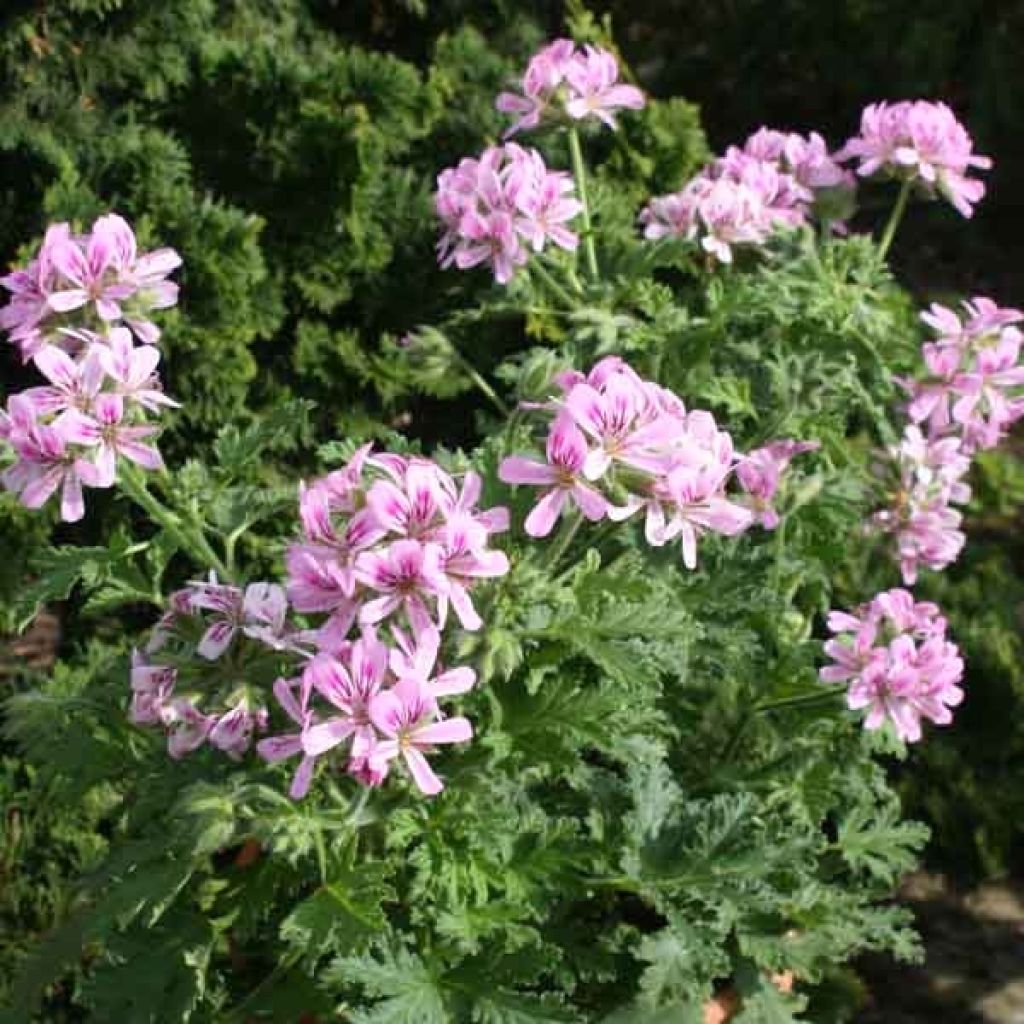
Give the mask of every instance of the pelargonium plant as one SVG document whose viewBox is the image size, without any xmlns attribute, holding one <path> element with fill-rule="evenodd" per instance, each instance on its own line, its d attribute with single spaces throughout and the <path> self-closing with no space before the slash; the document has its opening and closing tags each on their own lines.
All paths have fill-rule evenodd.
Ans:
<svg viewBox="0 0 1024 1024">
<path fill-rule="evenodd" d="M 431 371 L 476 384 L 497 413 L 477 410 L 484 437 L 473 451 L 431 450 L 392 433 L 331 443 L 315 454 L 295 445 L 295 407 L 274 423 L 225 427 L 210 458 L 168 471 L 156 447 L 161 422 L 177 408 L 158 380 L 162 335 L 148 315 L 176 301 L 174 250 L 140 254 L 130 225 L 111 213 L 81 236 L 66 223 L 49 228 L 36 258 L 1 281 L 11 296 L 0 321 L 44 381 L 9 397 L 0 422 L 5 486 L 20 503 L 77 524 L 98 488 L 132 501 L 134 535 L 48 552 L 33 598 L 84 597 L 102 614 L 128 609 L 119 633 L 149 615 L 152 632 L 82 670 L 79 690 L 12 704 L 13 730 L 73 792 L 116 781 L 108 866 L 85 881 L 81 904 L 28 971 L 15 995 L 27 1014 L 39 1003 L 39 979 L 78 974 L 77 998 L 96 1020 L 386 1020 L 408 1024 L 699 1021 L 740 1011 L 745 1022 L 799 1020 L 836 965 L 871 947 L 916 955 L 906 915 L 885 900 L 924 838 L 920 827 L 902 821 L 881 760 L 953 723 L 965 665 L 938 605 L 911 591 L 954 561 L 966 543 L 961 514 L 974 454 L 998 444 L 1023 412 L 1020 313 L 977 296 L 959 312 L 935 304 L 921 317 L 934 335 L 918 352 L 914 321 L 892 319 L 894 287 L 883 264 L 912 185 L 969 213 L 984 191 L 967 170 L 987 166 L 947 106 L 921 103 L 868 107 L 858 137 L 834 153 L 821 135 L 761 129 L 672 192 L 626 211 L 613 167 L 587 165 L 579 124 L 609 132 L 650 105 L 608 48 L 557 40 L 533 56 L 517 89 L 496 99 L 517 138 L 537 133 L 538 148 L 506 141 L 439 173 L 435 198 L 441 266 L 494 279 L 495 291 L 434 330 L 412 323 L 387 372 Z M 850 158 L 861 178 L 896 177 L 903 185 L 879 242 L 856 230 Z M 497 319 L 521 324 L 530 343 L 493 361 L 489 380 L 451 339 L 468 325 L 481 348 Z M 833 332 L 827 345 L 805 328 L 753 339 L 741 317 L 764 312 L 791 324 L 794 294 Z M 292 436 L 287 462 L 263 457 Z"/>
</svg>

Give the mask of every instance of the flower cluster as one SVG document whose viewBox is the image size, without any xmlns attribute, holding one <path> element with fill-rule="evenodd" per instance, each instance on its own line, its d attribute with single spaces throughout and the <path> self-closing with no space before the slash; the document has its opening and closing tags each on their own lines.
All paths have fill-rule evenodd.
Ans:
<svg viewBox="0 0 1024 1024">
<path fill-rule="evenodd" d="M 524 523 L 527 534 L 544 538 L 567 509 L 575 508 L 590 522 L 606 518 L 618 522 L 644 510 L 646 540 L 656 547 L 680 537 L 684 564 L 695 568 L 698 536 L 710 532 L 733 536 L 747 529 L 756 517 L 744 500 L 728 496 L 725 489 L 735 469 L 745 461 L 735 453 L 730 435 L 718 428 L 710 412 L 687 409 L 675 394 L 640 377 L 618 357 L 606 357 L 586 375 L 571 371 L 556 379 L 561 394 L 544 407 L 552 417 L 547 436 L 545 461 L 516 455 L 504 459 L 498 473 L 504 482 L 542 487 L 544 492 Z M 747 471 L 744 489 L 760 503 L 758 516 L 771 522 L 770 504 L 786 462 L 801 446 L 763 458 L 761 468 Z"/>
<path fill-rule="evenodd" d="M 68 223 L 53 224 L 47 231 L 39 253 L 27 266 L 0 279 L 0 284 L 12 297 L 0 311 L 0 326 L 10 332 L 10 340 L 18 346 L 26 362 L 48 343 L 67 346 L 61 327 L 88 326 L 102 332 L 104 327 L 123 323 L 143 342 L 156 343 L 161 332 L 147 317 L 151 311 L 171 307 L 177 303 L 178 286 L 166 277 L 182 264 L 178 253 L 167 247 L 139 255 L 134 233 L 128 222 L 114 213 L 97 218 L 87 236 L 74 236 Z"/>
<path fill-rule="evenodd" d="M 906 427 L 901 443 L 890 450 L 891 462 L 889 468 L 895 475 L 894 497 L 889 506 L 875 514 L 872 521 L 873 529 L 894 535 L 903 581 L 909 585 L 916 582 L 919 566 L 940 571 L 957 559 L 967 539 L 961 530 L 962 514 L 951 506 L 969 501 L 970 490 L 963 480 L 970 467 L 970 459 L 963 451 L 959 438 L 928 439 L 916 425 Z"/>
<path fill-rule="evenodd" d="M 0 411 L 0 437 L 15 457 L 0 479 L 28 508 L 38 508 L 60 491 L 62 519 L 77 522 L 84 514 L 83 485 L 107 489 L 116 482 L 120 458 L 151 471 L 164 467 L 158 450 L 148 441 L 159 429 L 147 419 L 175 403 L 163 393 L 156 371 L 161 355 L 153 345 L 136 345 L 135 336 L 146 342 L 156 342 L 160 330 L 143 318 L 149 311 L 176 303 L 177 286 L 165 278 L 182 261 L 170 248 L 138 256 L 132 228 L 114 213 L 98 219 L 87 237 L 73 236 L 67 223 L 50 226 L 40 251 L 24 270 L 16 270 L 0 281 L 13 297 L 0 312 L 0 325 L 10 331 L 10 338 L 48 381 L 10 397 L 6 409 Z"/>
<path fill-rule="evenodd" d="M 5 487 L 16 494 L 26 507 L 39 508 L 59 491 L 61 519 L 70 522 L 79 521 L 84 514 L 83 486 L 109 488 L 117 481 L 119 459 L 124 459 L 149 471 L 164 468 L 160 453 L 149 441 L 159 428 L 147 419 L 165 407 L 178 405 L 162 392 L 156 369 L 161 354 L 154 346 L 136 346 L 128 328 L 114 326 L 105 337 L 85 330 L 67 331 L 61 336 L 64 347 L 44 342 L 32 359 L 48 384 L 27 389 L 9 398 L 6 411 L 0 409 L 0 442 L 7 442 L 16 459 L 0 476 Z"/>
<path fill-rule="evenodd" d="M 462 716 L 443 717 L 438 698 L 464 693 L 473 687 L 477 676 L 468 666 L 439 672 L 436 667 L 441 634 L 428 626 L 411 635 L 393 626 L 394 647 L 381 642 L 373 628 L 365 628 L 355 641 L 345 641 L 313 656 L 297 679 L 279 679 L 273 688 L 276 698 L 295 728 L 290 732 L 263 739 L 257 746 L 261 757 L 272 763 L 299 756 L 300 760 L 290 791 L 292 798 L 301 799 L 309 788 L 316 759 L 344 744 L 348 750 L 347 772 L 365 785 L 378 786 L 387 778 L 392 761 L 401 758 L 419 791 L 429 796 L 438 793 L 444 786 L 425 758 L 437 745 L 467 741 L 472 737 L 472 724 Z M 327 704 L 323 714 L 312 707 L 313 695 Z"/>
<path fill-rule="evenodd" d="M 820 670 L 820 678 L 827 683 L 848 683 L 847 704 L 853 710 L 867 710 L 865 728 L 877 729 L 890 719 L 902 740 L 914 743 L 922 737 L 921 720 L 926 719 L 943 726 L 952 722 L 951 709 L 963 700 L 961 681 L 964 665 L 956 645 L 946 640 L 947 622 L 933 603 L 915 601 L 907 590 L 895 589 L 881 593 L 853 614 L 833 610 L 828 619 L 829 630 L 837 636 L 827 642 L 824 649 L 834 662 Z"/>
<path fill-rule="evenodd" d="M 558 120 L 567 117 L 575 122 L 595 117 L 611 128 L 616 128 L 615 111 L 623 109 L 641 109 L 645 103 L 644 94 L 636 87 L 620 83 L 618 62 L 611 52 L 596 46 L 577 47 L 572 40 L 558 39 L 547 45 L 531 58 L 521 83 L 521 93 L 502 92 L 495 101 L 498 111 L 516 116 L 516 122 L 506 131 L 506 137 L 539 126 L 544 119 Z"/>
<path fill-rule="evenodd" d="M 973 205 L 985 195 L 985 185 L 980 181 L 968 176 L 971 169 L 989 169 L 993 163 L 989 158 L 974 154 L 971 137 L 946 103 L 924 101 L 903 101 L 891 104 L 883 102 L 867 106 L 862 113 L 860 134 L 850 139 L 836 155 L 838 161 L 858 160 L 857 173 L 862 176 L 881 174 L 912 183 L 927 196 L 942 195 L 966 218 L 972 215 Z"/>
<path fill-rule="evenodd" d="M 722 263 L 732 262 L 734 245 L 762 245 L 777 229 L 795 227 L 807 222 L 818 194 L 850 186 L 850 179 L 829 155 L 823 139 L 815 133 L 807 137 L 762 128 L 748 139 L 742 148 L 731 147 L 676 193 L 652 199 L 639 216 L 646 238 L 654 240 L 669 236 L 697 240 L 708 256 Z"/>
<path fill-rule="evenodd" d="M 283 587 L 268 583 L 254 583 L 245 588 L 219 583 L 213 574 L 208 582 L 196 582 L 171 595 L 168 612 L 159 620 L 144 651 L 133 650 L 131 673 L 132 698 L 129 717 L 135 724 L 159 726 L 167 731 L 169 756 L 177 759 L 207 743 L 237 760 L 249 748 L 254 731 L 265 731 L 268 717 L 259 692 L 247 675 L 252 654 L 265 649 L 308 657 L 310 639 L 287 623 L 288 603 Z"/>
<path fill-rule="evenodd" d="M 445 228 L 437 248 L 441 265 L 465 269 L 486 263 L 500 284 L 509 283 L 518 268 L 526 263 L 529 251 L 540 252 L 548 242 L 569 251 L 576 249 L 579 237 L 566 226 L 583 208 L 573 194 L 573 181 L 567 173 L 548 170 L 539 152 L 510 143 L 486 149 L 478 159 L 465 158 L 455 167 L 444 169 L 438 177 L 434 206 Z"/>
<path fill-rule="evenodd" d="M 925 344 L 921 351 L 929 374 L 906 385 L 911 395 L 907 413 L 913 422 L 926 424 L 930 436 L 959 435 L 965 452 L 994 448 L 1003 440 L 1010 426 L 1024 415 L 1024 365 L 1021 361 L 1022 331 L 1015 325 L 1024 321 L 1024 311 L 999 307 L 990 299 L 979 297 L 963 304 L 964 315 L 935 303 L 921 319 L 936 332 L 937 340 Z"/>
<path fill-rule="evenodd" d="M 319 628 L 304 635 L 315 651 L 296 680 L 278 679 L 274 691 L 281 708 L 297 728 L 259 743 L 260 754 L 271 762 L 302 755 L 291 793 L 299 798 L 308 788 L 315 759 L 345 742 L 350 774 L 369 786 L 382 783 L 392 762 L 400 756 L 421 792 L 433 795 L 443 787 L 424 757 L 436 745 L 470 739 L 473 730 L 466 718 L 443 718 L 437 699 L 470 690 L 476 677 L 470 668 L 436 669 L 449 608 L 463 629 L 474 631 L 483 625 L 470 593 L 479 580 L 503 576 L 510 568 L 506 555 L 489 547 L 490 535 L 509 529 L 506 508 L 477 509 L 482 482 L 475 472 L 466 472 L 460 485 L 433 461 L 384 453 L 374 455 L 366 445 L 342 468 L 301 488 L 300 511 L 304 537 L 287 551 L 288 597 L 296 611 L 327 616 Z M 393 646 L 378 639 L 377 626 L 389 623 Z"/>
<path fill-rule="evenodd" d="M 891 502 L 872 519 L 874 527 L 895 537 L 904 583 L 914 583 L 919 565 L 938 571 L 956 560 L 965 543 L 960 513 L 951 506 L 969 501 L 970 491 L 963 482 L 976 450 L 996 447 L 1014 422 L 1024 416 L 1024 367 L 1019 358 L 1024 337 L 1016 325 L 1024 320 L 1024 312 L 1000 307 L 987 298 L 977 298 L 964 304 L 964 315 L 935 303 L 921 318 L 936 332 L 936 339 L 923 345 L 922 354 L 927 373 L 902 383 L 910 396 L 906 411 L 910 421 L 901 444 L 891 450 L 894 483 Z"/>
</svg>

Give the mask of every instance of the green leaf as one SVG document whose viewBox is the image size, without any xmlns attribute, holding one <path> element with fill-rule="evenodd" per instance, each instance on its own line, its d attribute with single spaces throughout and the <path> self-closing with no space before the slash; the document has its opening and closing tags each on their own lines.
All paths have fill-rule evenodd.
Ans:
<svg viewBox="0 0 1024 1024">
<path fill-rule="evenodd" d="M 388 875 L 387 866 L 380 864 L 366 864 L 316 890 L 311 896 L 299 903 L 283 921 L 280 930 L 281 939 L 313 963 L 329 953 L 344 955 L 362 952 L 372 939 L 382 934 L 389 925 L 381 904 L 395 899 L 395 893 L 385 881 Z"/>
</svg>

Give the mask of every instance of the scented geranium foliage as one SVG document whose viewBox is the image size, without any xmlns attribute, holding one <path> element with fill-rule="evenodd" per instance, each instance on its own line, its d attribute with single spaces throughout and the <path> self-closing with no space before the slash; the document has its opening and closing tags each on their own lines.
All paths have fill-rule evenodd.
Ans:
<svg viewBox="0 0 1024 1024">
<path fill-rule="evenodd" d="M 109 851 L 11 989 L 20 1020 L 62 997 L 91 1020 L 333 1020 L 405 1024 L 700 1023 L 716 993 L 748 1023 L 836 1019 L 823 993 L 838 966 L 865 948 L 917 955 L 906 914 L 887 900 L 926 836 L 901 816 L 883 761 L 955 724 L 965 663 L 939 606 L 894 584 L 924 585 L 965 546 L 958 516 L 974 452 L 998 442 L 1018 413 L 1018 314 L 976 298 L 963 315 L 932 308 L 922 364 L 918 318 L 883 260 L 907 198 L 902 192 L 880 237 L 834 231 L 857 185 L 822 137 L 764 129 L 726 154 L 672 200 L 626 203 L 637 183 L 614 177 L 645 155 L 594 167 L 587 151 L 623 142 L 644 98 L 586 20 L 587 43 L 553 42 L 532 58 L 517 90 L 496 101 L 543 150 L 506 142 L 440 171 L 435 199 L 440 264 L 487 290 L 433 326 L 417 324 L 367 372 L 421 381 L 433 395 L 451 375 L 474 381 L 483 399 L 474 421 L 437 425 L 461 450 L 394 435 L 309 444 L 298 404 L 249 427 L 225 426 L 208 463 L 138 465 L 157 411 L 174 417 L 153 378 L 156 348 L 138 335 L 126 283 L 144 257 L 100 259 L 77 284 L 31 270 L 48 296 L 35 363 L 49 382 L 10 401 L 4 425 L 11 499 L 36 506 L 38 476 L 65 492 L 78 519 L 77 481 L 133 503 L 130 525 L 107 546 L 48 549 L 24 600 L 80 600 L 104 623 L 76 664 L 10 705 L 10 727 L 52 798 L 75 803 L 106 786 Z M 486 376 L 455 345 L 512 322 L 523 337 Z M 89 259 L 90 243 L 68 230 L 54 236 Z M 791 992 L 771 980 L 791 971 Z"/>
</svg>

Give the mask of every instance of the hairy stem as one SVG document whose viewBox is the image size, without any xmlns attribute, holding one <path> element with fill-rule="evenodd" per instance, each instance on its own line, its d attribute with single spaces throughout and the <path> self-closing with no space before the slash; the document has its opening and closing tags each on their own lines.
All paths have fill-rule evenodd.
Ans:
<svg viewBox="0 0 1024 1024">
<path fill-rule="evenodd" d="M 568 133 L 570 156 L 578 197 L 581 204 L 584 230 L 582 240 L 588 275 L 592 281 L 598 280 L 599 274 L 587 188 L 587 173 L 578 131 L 574 124 L 569 126 Z"/>
<path fill-rule="evenodd" d="M 552 294 L 555 298 L 565 304 L 566 308 L 571 310 L 576 304 L 575 300 L 545 267 L 538 256 L 530 261 L 530 273 L 538 278 Z"/>
<path fill-rule="evenodd" d="M 181 518 L 149 491 L 143 478 L 133 468 L 125 467 L 119 479 L 122 489 L 148 516 L 174 539 L 182 550 L 215 569 L 223 580 L 229 578 L 230 574 L 222 559 L 216 554 L 199 528 L 183 522 Z"/>
<path fill-rule="evenodd" d="M 880 258 L 885 259 L 905 211 L 912 185 L 910 179 L 903 182 L 895 204 L 885 228 L 879 246 L 879 252 Z"/>
<path fill-rule="evenodd" d="M 584 520 L 582 515 L 578 510 L 572 519 L 564 524 L 559 536 L 549 552 L 546 564 L 552 571 L 557 567 L 558 563 L 566 552 Z"/>
</svg>

